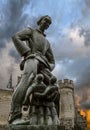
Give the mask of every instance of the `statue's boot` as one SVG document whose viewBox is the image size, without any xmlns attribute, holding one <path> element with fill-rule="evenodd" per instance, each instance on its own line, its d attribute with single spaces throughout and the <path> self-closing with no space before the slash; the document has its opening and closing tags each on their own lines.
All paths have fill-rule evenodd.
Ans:
<svg viewBox="0 0 90 130">
<path fill-rule="evenodd" d="M 20 113 L 14 113 L 9 116 L 10 117 L 8 121 L 10 123 L 8 124 L 21 125 L 28 125 L 30 121 L 28 120 L 21 119 L 22 114 Z"/>
<path fill-rule="evenodd" d="M 9 124 L 12 124 L 13 121 L 17 119 L 20 119 L 22 115 L 21 111 L 21 107 L 19 105 L 15 105 L 13 109 L 13 110 L 12 112 L 12 108 L 10 114 L 9 115 L 9 119 L 8 120 Z"/>
<path fill-rule="evenodd" d="M 24 99 L 26 92 L 28 88 L 28 86 L 30 83 L 30 81 L 31 83 L 34 77 L 33 73 L 29 73 L 31 74 L 24 74 L 22 77 L 20 82 L 17 86 L 17 87 L 14 92 L 12 97 L 11 108 L 11 109 L 8 122 L 11 124 L 14 120 L 19 119 L 21 118 L 22 114 L 21 113 L 22 103 Z"/>
<path fill-rule="evenodd" d="M 11 123 L 14 125 L 29 125 L 30 124 L 30 120 L 18 119 L 15 120 Z"/>
</svg>

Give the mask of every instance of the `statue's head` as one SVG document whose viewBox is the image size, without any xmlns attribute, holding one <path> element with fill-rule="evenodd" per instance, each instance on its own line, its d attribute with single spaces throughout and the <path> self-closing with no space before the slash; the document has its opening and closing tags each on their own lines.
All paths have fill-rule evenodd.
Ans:
<svg viewBox="0 0 90 130">
<path fill-rule="evenodd" d="M 51 17 L 47 15 L 43 16 L 37 21 L 37 25 L 44 27 L 44 29 L 47 29 L 52 22 Z"/>
<path fill-rule="evenodd" d="M 36 76 L 36 80 L 39 82 L 43 81 L 44 77 L 42 74 L 37 74 Z"/>
<path fill-rule="evenodd" d="M 56 83 L 57 82 L 57 78 L 54 76 L 53 75 L 50 79 L 50 84 L 52 84 L 52 85 Z"/>
</svg>

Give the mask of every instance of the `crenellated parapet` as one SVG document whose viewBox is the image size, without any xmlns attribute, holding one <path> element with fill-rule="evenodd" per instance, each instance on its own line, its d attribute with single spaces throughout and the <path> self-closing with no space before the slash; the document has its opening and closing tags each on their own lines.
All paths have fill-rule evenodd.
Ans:
<svg viewBox="0 0 90 130">
<path fill-rule="evenodd" d="M 71 89 L 75 89 L 74 88 L 73 80 L 65 79 L 64 80 L 60 80 L 58 81 L 59 89 L 67 88 Z"/>
</svg>

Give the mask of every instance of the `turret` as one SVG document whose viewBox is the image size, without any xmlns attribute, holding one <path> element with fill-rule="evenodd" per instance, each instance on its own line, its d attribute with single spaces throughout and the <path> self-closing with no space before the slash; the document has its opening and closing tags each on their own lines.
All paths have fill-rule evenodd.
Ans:
<svg viewBox="0 0 90 130">
<path fill-rule="evenodd" d="M 59 89 L 66 88 L 74 89 L 74 87 L 73 80 L 65 79 L 63 80 L 65 81 L 60 80 L 58 81 Z"/>
<path fill-rule="evenodd" d="M 58 81 L 60 96 L 59 109 L 60 107 L 59 113 L 59 117 L 61 124 L 62 125 L 64 125 L 67 129 L 71 130 L 70 129 L 74 128 L 74 124 L 75 114 L 75 109 L 74 94 L 74 86 L 73 81 L 68 79 L 64 79 L 63 81 L 61 80 Z"/>
</svg>

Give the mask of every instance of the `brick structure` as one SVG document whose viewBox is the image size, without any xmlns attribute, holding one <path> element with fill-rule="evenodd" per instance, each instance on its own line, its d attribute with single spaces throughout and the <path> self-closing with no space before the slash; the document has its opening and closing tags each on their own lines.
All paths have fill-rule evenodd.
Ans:
<svg viewBox="0 0 90 130">
<path fill-rule="evenodd" d="M 0 125 L 6 124 L 7 122 L 8 116 L 10 109 L 11 100 L 13 91 L 12 89 L 5 89 L 7 90 L 0 89 Z"/>
<path fill-rule="evenodd" d="M 60 118 L 61 125 L 65 126 L 65 129 L 70 130 L 72 130 L 74 128 L 75 116 L 75 109 L 74 94 L 74 88 L 73 81 L 72 80 L 64 79 L 64 81 L 60 80 L 58 81 L 59 85 L 60 98 L 60 102 L 59 109 L 60 107 L 59 111 L 60 115 L 59 113 L 59 120 Z"/>
</svg>

